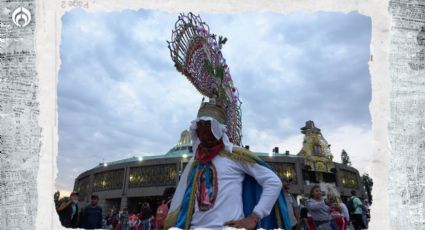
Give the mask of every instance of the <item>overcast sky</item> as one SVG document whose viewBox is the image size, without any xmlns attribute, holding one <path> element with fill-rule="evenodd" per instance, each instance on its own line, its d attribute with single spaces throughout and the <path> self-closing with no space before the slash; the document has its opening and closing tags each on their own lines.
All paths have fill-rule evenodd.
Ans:
<svg viewBox="0 0 425 230">
<path fill-rule="evenodd" d="M 336 162 L 340 161 L 341 150 L 345 149 L 350 156 L 354 166 L 362 172 L 368 171 L 367 163 L 371 158 L 371 120 L 368 107 L 371 99 L 370 75 L 368 69 L 369 48 L 371 36 L 371 18 L 353 12 L 348 14 L 324 12 L 312 13 L 299 12 L 286 15 L 274 13 L 258 13 L 216 14 L 197 12 L 210 27 L 211 32 L 229 38 L 222 51 L 242 100 L 243 144 L 250 145 L 252 151 L 269 152 L 277 145 L 282 153 L 287 149 L 294 155 L 301 149 L 303 136 L 300 131 L 307 120 L 313 120 L 331 146 Z M 180 134 L 196 116 L 202 97 L 184 76 L 175 70 L 167 45 L 178 14 L 151 10 L 87 13 L 76 8 L 63 16 L 60 52 L 61 62 L 58 87 L 59 141 L 57 189 L 71 191 L 75 178 L 81 173 L 96 166 L 103 161 L 112 161 L 135 156 L 164 154 L 177 143 Z"/>
</svg>

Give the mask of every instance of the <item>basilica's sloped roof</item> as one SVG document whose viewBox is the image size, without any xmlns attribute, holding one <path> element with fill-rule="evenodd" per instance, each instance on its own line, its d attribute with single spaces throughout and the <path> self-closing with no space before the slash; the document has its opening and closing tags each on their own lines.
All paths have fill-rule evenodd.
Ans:
<svg viewBox="0 0 425 230">
<path fill-rule="evenodd" d="M 113 165 L 127 163 L 136 162 L 141 160 L 145 161 L 146 160 L 153 160 L 170 158 L 174 158 L 185 157 L 189 158 L 193 156 L 192 147 L 190 146 L 181 146 L 177 147 L 177 146 L 169 150 L 166 154 L 162 155 L 144 156 L 142 158 L 134 156 L 132 157 L 120 160 L 108 162 L 105 164 L 109 165 Z M 283 153 L 272 153 L 272 156 L 270 153 L 258 152 L 253 152 L 258 156 L 265 156 L 263 157 L 271 156 L 275 157 L 275 156 L 296 157 L 298 157 L 295 155 L 286 155 Z M 96 167 L 100 167 L 104 165 L 100 164 Z"/>
<path fill-rule="evenodd" d="M 160 155 L 143 156 L 139 157 L 135 156 L 128 158 L 116 161 L 106 162 L 107 165 L 114 165 L 128 163 L 135 162 L 143 160 L 156 160 L 170 158 L 188 157 L 189 158 L 193 156 L 192 145 L 189 134 L 190 133 L 186 130 L 182 132 L 179 140 L 174 147 L 170 149 L 167 153 Z M 272 153 L 272 156 L 274 156 L 297 157 L 293 155 L 287 155 L 283 153 Z M 270 156 L 271 153 L 257 152 L 253 152 L 258 156 Z M 97 167 L 104 166 L 105 163 L 100 163 Z"/>
</svg>

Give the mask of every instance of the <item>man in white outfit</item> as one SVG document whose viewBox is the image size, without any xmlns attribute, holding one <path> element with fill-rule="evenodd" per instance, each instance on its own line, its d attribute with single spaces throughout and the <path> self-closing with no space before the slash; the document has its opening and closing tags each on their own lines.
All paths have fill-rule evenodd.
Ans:
<svg viewBox="0 0 425 230">
<path fill-rule="evenodd" d="M 189 161 L 181 177 L 171 204 L 170 211 L 166 221 L 166 227 L 193 228 L 221 229 L 227 226 L 239 228 L 253 229 L 257 227 L 265 227 L 262 219 L 270 215 L 276 223 L 275 227 L 285 228 L 291 226 L 282 192 L 282 184 L 278 176 L 250 151 L 244 148 L 233 146 L 226 133 L 225 118 L 225 111 L 216 105 L 208 103 L 203 103 L 198 113 L 197 119 L 193 121 L 190 130 L 194 155 Z M 244 181 L 245 177 L 252 177 L 262 189 L 261 195 L 257 203 L 250 205 L 254 208 L 247 214 L 247 204 L 242 196 L 255 191 L 247 188 Z M 279 211 L 271 213 L 275 203 L 279 207 Z M 273 226 L 265 224 L 265 226 Z"/>
</svg>

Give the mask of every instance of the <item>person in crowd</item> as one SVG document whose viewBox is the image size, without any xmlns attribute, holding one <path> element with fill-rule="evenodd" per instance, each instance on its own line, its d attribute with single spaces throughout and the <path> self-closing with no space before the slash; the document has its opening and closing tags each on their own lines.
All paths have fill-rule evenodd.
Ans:
<svg viewBox="0 0 425 230">
<path fill-rule="evenodd" d="M 367 199 L 364 199 L 363 204 L 363 209 L 366 214 L 368 221 L 370 220 L 370 205 Z"/>
<path fill-rule="evenodd" d="M 351 213 L 350 219 L 352 220 L 352 223 L 355 230 L 361 230 L 364 224 L 363 223 L 363 219 L 362 214 L 363 216 L 362 206 L 361 208 L 362 204 L 361 199 L 356 196 L 356 191 L 352 189 L 351 194 L 352 196 L 348 202 L 351 202 L 351 204 L 349 204 L 349 207 L 352 207 Z"/>
<path fill-rule="evenodd" d="M 365 200 L 363 201 L 361 206 L 362 210 L 362 226 L 364 229 L 368 229 L 369 219 L 369 207 L 367 199 L 363 199 Z"/>
<path fill-rule="evenodd" d="M 344 222 L 342 229 L 343 230 L 348 230 L 350 221 L 350 218 L 348 209 L 344 202 L 339 203 L 340 209 Z"/>
<path fill-rule="evenodd" d="M 128 222 L 129 230 L 139 230 L 140 227 L 141 229 L 141 222 L 139 218 L 136 214 L 132 212 L 129 216 L 128 218 Z"/>
<path fill-rule="evenodd" d="M 107 229 L 108 227 L 107 226 L 107 222 L 106 218 L 102 218 L 102 229 Z"/>
<path fill-rule="evenodd" d="M 78 195 L 80 195 L 76 192 L 71 192 L 70 197 L 65 197 L 60 200 L 59 199 L 60 193 L 58 190 L 55 194 L 55 203 L 57 212 L 62 226 L 69 228 L 77 228 L 78 226 L 79 221 L 78 216 L 79 211 L 78 206 Z"/>
<path fill-rule="evenodd" d="M 119 216 L 119 222 L 120 230 L 129 230 L 129 217 L 128 208 L 126 207 L 124 208 L 123 208 L 122 212 Z"/>
<path fill-rule="evenodd" d="M 142 227 L 144 230 L 146 229 L 150 229 L 150 223 L 152 215 L 152 211 L 150 207 L 150 204 L 146 201 L 145 201 L 142 206 L 141 210 L 142 216 L 143 214 L 142 221 Z"/>
<path fill-rule="evenodd" d="M 303 197 L 300 201 L 300 217 L 299 230 L 309 230 L 309 226 L 307 221 L 308 215 L 308 210 L 305 206 L 305 203 L 306 201 Z"/>
<path fill-rule="evenodd" d="M 175 188 L 174 187 L 170 187 L 170 188 L 165 189 L 163 193 L 163 199 L 161 203 L 159 203 L 154 219 L 154 229 L 156 230 L 160 230 L 164 228 L 165 220 L 168 214 L 168 209 L 169 211 L 171 200 L 172 202 L 173 193 L 175 192 Z"/>
<path fill-rule="evenodd" d="M 112 223 L 113 221 L 113 215 L 114 211 L 112 208 L 108 213 L 104 219 L 105 221 L 105 228 L 108 229 L 113 229 Z"/>
<path fill-rule="evenodd" d="M 98 206 L 99 197 L 96 195 L 92 195 L 90 204 L 85 207 L 82 211 L 81 216 L 80 227 L 87 229 L 97 229 L 102 228 L 102 208 Z"/>
<path fill-rule="evenodd" d="M 113 211 L 112 218 L 112 229 L 116 229 L 116 226 L 119 225 L 119 215 L 117 211 L 117 210 L 114 209 Z"/>
<path fill-rule="evenodd" d="M 290 194 L 289 189 L 292 182 L 293 181 L 292 178 L 287 179 L 283 180 L 283 185 L 285 198 L 288 210 L 289 216 L 291 220 L 292 228 L 292 230 L 296 230 L 298 229 L 299 213 L 299 208 L 296 201 L 292 195 Z"/>
<path fill-rule="evenodd" d="M 311 189 L 310 193 L 310 197 L 306 202 L 306 206 L 310 215 L 311 215 L 316 230 L 332 230 L 331 223 L 331 202 L 328 200 L 323 200 L 322 196 L 322 192 L 319 185 L 314 185 Z"/>
<path fill-rule="evenodd" d="M 167 201 L 163 200 L 161 205 L 157 208 L 157 210 L 155 218 L 155 230 L 159 230 L 163 229 L 165 220 L 168 214 L 168 203 L 171 201 L 165 202 Z"/>
<path fill-rule="evenodd" d="M 327 198 L 328 202 L 329 200 L 331 211 L 331 218 L 332 216 L 331 222 L 331 226 L 333 230 L 343 230 L 344 226 L 344 218 L 341 211 L 341 205 L 339 204 L 343 203 L 338 191 L 333 190 L 329 188 L 328 187 Z"/>
</svg>

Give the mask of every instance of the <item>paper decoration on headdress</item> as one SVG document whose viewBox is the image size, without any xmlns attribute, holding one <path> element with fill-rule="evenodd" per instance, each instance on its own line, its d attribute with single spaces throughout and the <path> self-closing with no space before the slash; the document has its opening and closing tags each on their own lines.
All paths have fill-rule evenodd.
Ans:
<svg viewBox="0 0 425 230">
<path fill-rule="evenodd" d="M 172 34 L 171 41 L 168 42 L 172 60 L 174 61 L 177 70 L 187 77 L 187 78 L 201 94 L 210 98 L 210 102 L 224 109 L 226 114 L 225 124 L 227 127 L 227 134 L 231 142 L 236 145 L 241 145 L 242 129 L 240 105 L 241 106 L 237 89 L 233 84 L 228 65 L 221 52 L 222 45 L 228 40 L 219 35 L 219 37 L 209 32 L 209 28 L 207 24 L 201 20 L 200 15 L 196 16 L 192 13 L 188 13 L 187 15 L 183 14 L 179 16 Z"/>
</svg>

